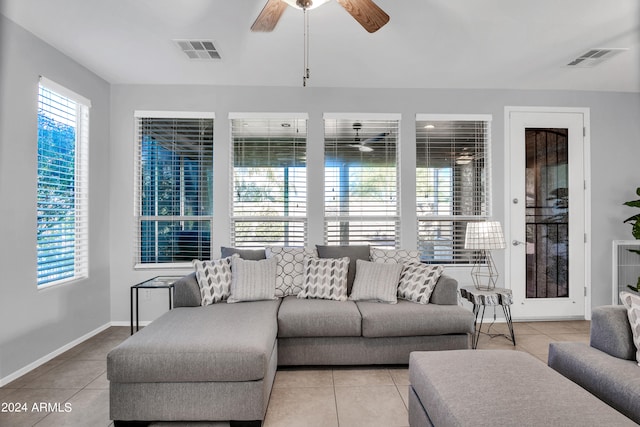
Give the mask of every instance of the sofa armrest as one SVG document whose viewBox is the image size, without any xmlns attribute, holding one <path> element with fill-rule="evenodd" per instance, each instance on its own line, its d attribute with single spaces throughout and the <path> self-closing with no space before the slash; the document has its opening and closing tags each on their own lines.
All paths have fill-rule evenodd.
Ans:
<svg viewBox="0 0 640 427">
<path fill-rule="evenodd" d="M 635 360 L 636 349 L 633 340 L 632 332 L 630 326 L 627 315 L 627 309 L 623 306 L 608 305 L 594 308 L 592 312 L 590 339 L 590 345 L 595 348 L 620 359 Z"/>
<path fill-rule="evenodd" d="M 174 283 L 174 307 L 191 307 L 200 306 L 202 298 L 198 284 L 196 279 L 195 272 L 183 277 Z"/>
<path fill-rule="evenodd" d="M 458 305 L 459 301 L 458 296 L 458 284 L 457 280 L 449 276 L 442 274 L 438 280 L 430 298 L 430 303 L 441 305 Z"/>
</svg>

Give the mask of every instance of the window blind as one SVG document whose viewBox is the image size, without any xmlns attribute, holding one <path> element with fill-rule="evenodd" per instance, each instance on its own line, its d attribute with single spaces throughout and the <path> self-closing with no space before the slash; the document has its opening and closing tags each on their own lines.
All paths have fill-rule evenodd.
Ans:
<svg viewBox="0 0 640 427">
<path fill-rule="evenodd" d="M 186 263 L 196 259 L 210 259 L 213 205 L 213 135 L 214 121 L 212 113 L 188 113 L 136 112 L 136 132 L 137 136 L 135 206 L 137 234 L 135 264 L 140 265 L 165 265 Z"/>
<path fill-rule="evenodd" d="M 89 102 L 82 97 L 44 78 L 40 79 L 38 97 L 37 222 L 37 286 L 42 287 L 88 277 L 88 176 Z"/>
<path fill-rule="evenodd" d="M 418 116 L 416 122 L 416 201 L 418 224 L 418 244 L 422 259 L 427 262 L 448 263 L 471 263 L 473 255 L 464 250 L 464 241 L 467 221 L 485 221 L 490 215 L 489 149 L 491 116 Z"/>
<path fill-rule="evenodd" d="M 306 115 L 290 114 L 281 116 L 265 115 L 231 115 L 232 148 L 231 159 L 232 178 L 231 209 L 231 242 L 234 247 L 263 247 L 267 245 L 302 246 L 306 245 L 307 227 L 307 180 L 306 159 L 307 125 Z"/>
<path fill-rule="evenodd" d="M 397 150 L 399 119 L 391 118 L 337 118 L 325 116 L 324 124 L 325 138 L 325 242 L 330 245 L 365 244 L 380 247 L 399 247 L 399 210 L 398 161 Z"/>
</svg>

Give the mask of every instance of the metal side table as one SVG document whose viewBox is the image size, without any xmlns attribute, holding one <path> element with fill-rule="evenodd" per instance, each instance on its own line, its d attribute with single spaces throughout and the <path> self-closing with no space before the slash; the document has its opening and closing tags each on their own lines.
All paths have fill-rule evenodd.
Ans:
<svg viewBox="0 0 640 427">
<path fill-rule="evenodd" d="M 475 317 L 474 324 L 475 331 L 472 340 L 472 348 L 476 350 L 483 322 L 485 310 L 487 306 L 502 306 L 506 322 L 510 333 L 510 337 L 503 334 L 498 334 L 495 336 L 504 336 L 512 341 L 514 347 L 516 343 L 511 314 L 510 307 L 513 303 L 512 290 L 503 288 L 497 288 L 490 290 L 479 290 L 472 286 L 460 288 L 461 296 L 473 304 L 473 312 Z M 480 322 L 478 326 L 478 317 L 480 317 Z"/>
<path fill-rule="evenodd" d="M 168 289 L 169 295 L 169 310 L 173 309 L 173 296 L 174 284 L 181 276 L 158 276 L 135 285 L 131 286 L 130 291 L 130 320 L 131 336 L 134 332 L 134 290 L 135 292 L 135 317 L 136 333 L 139 329 L 139 297 L 138 293 L 140 289 L 160 289 L 164 288 Z"/>
</svg>

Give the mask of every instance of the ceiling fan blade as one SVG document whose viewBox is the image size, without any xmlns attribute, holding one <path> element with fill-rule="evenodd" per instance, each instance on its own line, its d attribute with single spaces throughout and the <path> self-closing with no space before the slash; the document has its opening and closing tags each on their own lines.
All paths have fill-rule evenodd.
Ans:
<svg viewBox="0 0 640 427">
<path fill-rule="evenodd" d="M 281 0 L 268 0 L 261 12 L 251 27 L 251 31 L 258 32 L 268 32 L 273 31 L 288 4 Z"/>
<path fill-rule="evenodd" d="M 372 33 L 378 30 L 389 21 L 390 17 L 371 0 L 337 0 L 349 14 L 361 24 L 368 32 Z"/>
</svg>

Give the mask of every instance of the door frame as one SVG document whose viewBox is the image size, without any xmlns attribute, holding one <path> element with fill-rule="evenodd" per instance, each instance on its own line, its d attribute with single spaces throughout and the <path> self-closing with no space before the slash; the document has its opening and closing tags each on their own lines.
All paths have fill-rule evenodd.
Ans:
<svg viewBox="0 0 640 427">
<path fill-rule="evenodd" d="M 578 107 L 541 107 L 519 106 L 505 106 L 504 111 L 504 205 L 504 221 L 505 239 L 507 243 L 505 253 L 505 282 L 511 289 L 512 238 L 510 234 L 511 226 L 511 182 L 509 178 L 511 174 L 511 131 L 510 113 L 574 113 L 583 115 L 583 124 L 584 128 L 583 143 L 584 154 L 583 158 L 584 184 L 584 223 L 585 237 L 584 258 L 585 300 L 584 314 L 586 320 L 591 320 L 591 242 L 592 238 L 591 227 L 591 179 L 590 114 L 590 109 Z M 535 319 L 519 319 L 514 316 L 514 320 L 547 320 L 542 317 Z"/>
</svg>

